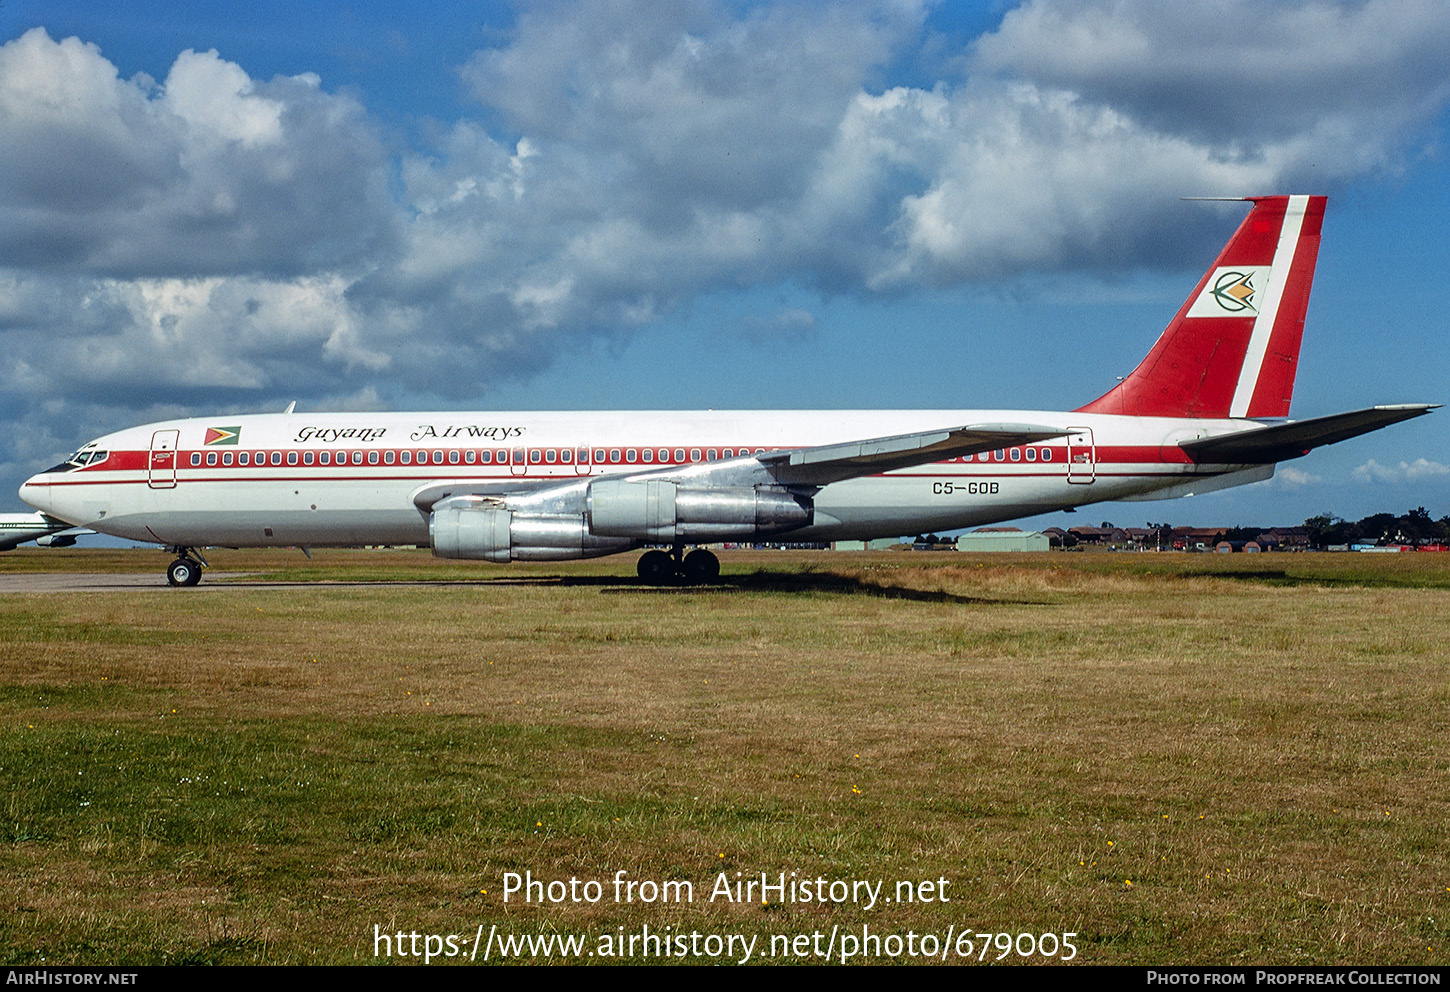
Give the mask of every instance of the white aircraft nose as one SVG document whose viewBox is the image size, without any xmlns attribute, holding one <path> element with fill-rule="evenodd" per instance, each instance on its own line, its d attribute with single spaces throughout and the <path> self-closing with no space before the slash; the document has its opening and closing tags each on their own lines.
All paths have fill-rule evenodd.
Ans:
<svg viewBox="0 0 1450 992">
<path fill-rule="evenodd" d="M 38 476 L 33 476 L 24 483 L 19 490 L 20 497 L 23 501 L 41 511 L 49 511 L 51 507 L 51 496 L 50 487 L 37 484 Z"/>
</svg>

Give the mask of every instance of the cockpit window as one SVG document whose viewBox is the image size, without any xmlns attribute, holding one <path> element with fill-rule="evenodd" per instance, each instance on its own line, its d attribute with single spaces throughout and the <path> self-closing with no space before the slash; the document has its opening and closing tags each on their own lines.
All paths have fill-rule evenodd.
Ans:
<svg viewBox="0 0 1450 992">
<path fill-rule="evenodd" d="M 104 461 L 108 458 L 109 452 L 105 450 L 96 450 L 89 447 L 81 449 L 67 457 L 64 461 L 46 470 L 44 474 L 53 474 L 77 471 L 90 465 Z"/>
<path fill-rule="evenodd" d="M 90 452 L 78 451 L 69 456 L 62 462 L 46 470 L 45 474 L 55 474 L 76 471 L 83 467 L 86 463 L 84 459 L 88 458 Z"/>
</svg>

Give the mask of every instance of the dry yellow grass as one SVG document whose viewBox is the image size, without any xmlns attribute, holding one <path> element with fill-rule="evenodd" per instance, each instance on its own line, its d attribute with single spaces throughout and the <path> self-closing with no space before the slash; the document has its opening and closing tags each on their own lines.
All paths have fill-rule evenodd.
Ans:
<svg viewBox="0 0 1450 992">
<path fill-rule="evenodd" d="M 1257 556 L 1029 556 L 744 554 L 725 557 L 726 584 L 708 590 L 648 589 L 627 580 L 628 559 L 519 569 L 440 562 L 416 553 L 325 553 L 312 565 L 273 553 L 218 553 L 215 567 L 288 576 L 399 578 L 417 585 L 305 585 L 0 598 L 0 776 L 6 844 L 0 865 L 0 957 L 7 961 L 372 961 L 373 927 L 443 933 L 491 927 L 599 934 L 646 925 L 765 935 L 867 925 L 879 931 L 1077 932 L 1080 962 L 1439 963 L 1450 945 L 1446 715 L 1450 697 L 1450 556 Z M 719 871 L 951 881 L 951 903 L 862 907 L 691 905 L 504 906 L 502 874 L 530 869 L 536 877 L 687 879 L 706 892 Z M 101 566 L 155 569 L 161 559 L 116 552 Z"/>
</svg>

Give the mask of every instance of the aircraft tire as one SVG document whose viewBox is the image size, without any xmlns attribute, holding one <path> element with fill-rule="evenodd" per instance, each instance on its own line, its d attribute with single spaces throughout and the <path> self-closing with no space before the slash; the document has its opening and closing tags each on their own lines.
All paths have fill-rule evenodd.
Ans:
<svg viewBox="0 0 1450 992">
<path fill-rule="evenodd" d="M 639 578 L 648 584 L 663 585 L 673 580 L 677 574 L 674 562 L 668 553 L 655 549 L 644 553 L 639 560 L 637 570 Z"/>
<path fill-rule="evenodd" d="M 169 584 L 173 586 L 194 586 L 199 583 L 201 576 L 201 567 L 199 563 L 189 558 L 181 557 L 172 562 L 166 571 Z"/>
<path fill-rule="evenodd" d="M 682 564 L 683 579 L 687 584 L 696 585 L 710 584 L 718 579 L 720 570 L 719 560 L 712 552 L 702 549 L 696 549 L 684 557 Z"/>
</svg>

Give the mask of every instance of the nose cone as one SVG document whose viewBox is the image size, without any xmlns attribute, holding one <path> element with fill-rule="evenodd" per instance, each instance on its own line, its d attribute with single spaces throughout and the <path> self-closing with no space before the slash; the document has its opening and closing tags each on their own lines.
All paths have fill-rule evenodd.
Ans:
<svg viewBox="0 0 1450 992">
<path fill-rule="evenodd" d="M 52 507 L 51 492 L 51 487 L 41 484 L 44 475 L 38 475 L 30 478 L 20 487 L 19 492 L 20 497 L 23 501 L 41 511 L 50 511 Z"/>
</svg>

